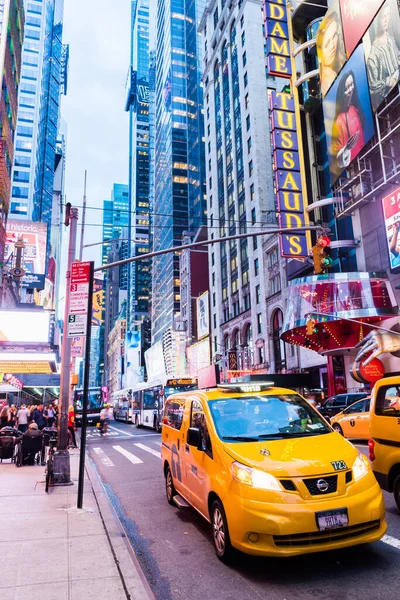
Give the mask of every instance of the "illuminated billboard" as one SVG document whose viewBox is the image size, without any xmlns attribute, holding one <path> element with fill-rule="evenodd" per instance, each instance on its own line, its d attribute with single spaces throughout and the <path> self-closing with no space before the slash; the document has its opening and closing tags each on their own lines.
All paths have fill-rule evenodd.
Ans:
<svg viewBox="0 0 400 600">
<path fill-rule="evenodd" d="M 372 108 L 376 111 L 399 80 L 400 33 L 400 21 L 399 10 L 397 0 L 387 0 L 377 14 L 365 35 L 363 41 Z"/>
<path fill-rule="evenodd" d="M 349 59 L 327 94 L 323 102 L 323 106 L 331 180 L 332 184 L 359 154 L 365 145 L 374 136 L 374 124 L 364 57 L 364 50 L 361 44 Z"/>
<path fill-rule="evenodd" d="M 52 353 L 31 353 L 21 352 L 19 353 L 0 353 L 0 372 L 24 374 L 50 374 L 56 372 L 56 356 Z"/>
<path fill-rule="evenodd" d="M 383 212 L 384 214 L 385 230 L 387 241 L 389 254 L 390 266 L 391 269 L 398 269 L 400 266 L 400 239 L 399 235 L 400 225 L 400 187 L 382 199 Z"/>
<path fill-rule="evenodd" d="M 44 343 L 49 344 L 51 311 L 31 310 L 0 310 L 0 345 L 7 343 L 34 343 L 39 344 Z"/>
<path fill-rule="evenodd" d="M 350 57 L 382 4 L 384 0 L 340 0 L 344 39 L 347 56 Z"/>
<path fill-rule="evenodd" d="M 5 265 L 9 261 L 11 267 L 13 256 L 15 261 L 16 251 L 15 245 L 18 241 L 23 242 L 22 253 L 22 266 L 26 273 L 22 278 L 22 287 L 40 290 L 44 289 L 45 283 L 46 252 L 47 230 L 47 224 L 45 223 L 11 219 L 7 221 L 6 234 L 5 259 Z"/>
<path fill-rule="evenodd" d="M 189 373 L 191 377 L 197 377 L 199 370 L 203 369 L 209 366 L 211 361 L 210 342 L 208 337 L 199 342 L 187 347 L 186 352 L 188 368 Z"/>
<path fill-rule="evenodd" d="M 196 299 L 197 323 L 197 338 L 199 339 L 209 334 L 210 327 L 209 318 L 209 291 L 205 292 Z"/>
<path fill-rule="evenodd" d="M 318 30 L 316 38 L 316 43 L 320 75 L 320 82 L 322 95 L 325 96 L 347 59 L 344 46 L 342 25 L 340 15 L 339 1 L 335 0 L 329 7 L 325 16 Z"/>
</svg>

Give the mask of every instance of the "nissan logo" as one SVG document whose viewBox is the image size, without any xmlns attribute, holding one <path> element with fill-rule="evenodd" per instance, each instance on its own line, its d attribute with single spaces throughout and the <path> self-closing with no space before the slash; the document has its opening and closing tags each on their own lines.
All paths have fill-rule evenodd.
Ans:
<svg viewBox="0 0 400 600">
<path fill-rule="evenodd" d="M 319 491 L 323 493 L 327 491 L 329 489 L 329 485 L 327 481 L 323 479 L 319 479 L 316 485 Z"/>
</svg>

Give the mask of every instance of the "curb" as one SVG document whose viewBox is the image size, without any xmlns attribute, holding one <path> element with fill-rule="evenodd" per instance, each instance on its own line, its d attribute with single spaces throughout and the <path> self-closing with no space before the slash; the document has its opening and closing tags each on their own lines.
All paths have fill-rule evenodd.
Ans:
<svg viewBox="0 0 400 600">
<path fill-rule="evenodd" d="M 85 468 L 87 475 L 92 486 L 92 489 L 114 559 L 128 600 L 155 600 L 155 597 L 147 581 L 127 535 L 110 501 L 99 475 L 93 465 L 88 453 L 86 453 Z"/>
</svg>

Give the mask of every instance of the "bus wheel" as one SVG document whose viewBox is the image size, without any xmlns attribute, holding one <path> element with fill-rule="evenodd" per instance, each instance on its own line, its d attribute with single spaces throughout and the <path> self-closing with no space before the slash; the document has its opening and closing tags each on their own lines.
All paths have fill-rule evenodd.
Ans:
<svg viewBox="0 0 400 600">
<path fill-rule="evenodd" d="M 166 481 L 166 492 L 167 500 L 169 504 L 175 506 L 174 500 L 173 499 L 176 494 L 177 496 L 177 493 L 174 486 L 171 472 L 169 466 L 167 466 L 166 469 L 165 473 Z"/>
</svg>

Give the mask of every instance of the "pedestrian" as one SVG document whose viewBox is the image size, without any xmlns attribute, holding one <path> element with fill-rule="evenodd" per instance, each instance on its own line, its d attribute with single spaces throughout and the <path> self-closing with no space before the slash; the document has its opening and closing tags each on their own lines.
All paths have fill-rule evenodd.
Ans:
<svg viewBox="0 0 400 600">
<path fill-rule="evenodd" d="M 17 410 L 16 406 L 14 404 L 10 406 L 9 413 L 9 420 L 8 424 L 9 426 L 14 428 L 16 426 L 16 422 Z"/>
<path fill-rule="evenodd" d="M 0 411 L 0 429 L 8 425 L 9 417 L 9 407 L 6 403 Z"/>
<path fill-rule="evenodd" d="M 75 432 L 75 412 L 73 404 L 71 404 L 68 409 L 68 430 L 70 434 L 73 445 L 72 448 L 77 448 Z"/>
<path fill-rule="evenodd" d="M 53 408 L 50 404 L 48 404 L 45 411 L 44 410 L 44 415 L 46 419 L 46 426 L 52 428 L 55 420 L 55 412 Z"/>
<path fill-rule="evenodd" d="M 34 410 L 32 414 L 32 419 L 38 426 L 39 430 L 42 430 L 46 425 L 46 418 L 44 414 L 44 408 L 43 403 L 39 403 L 39 404 Z"/>
<path fill-rule="evenodd" d="M 43 435 L 41 430 L 40 431 L 36 422 L 31 422 L 29 426 L 28 430 L 24 433 L 22 443 L 22 460 L 23 464 L 34 465 L 36 455 L 41 447 L 41 443 L 34 441 L 37 437 L 41 440 Z"/>
<path fill-rule="evenodd" d="M 103 435 L 109 435 L 108 433 L 108 429 L 110 420 L 113 420 L 113 412 L 111 407 L 110 404 L 105 404 L 103 408 L 100 413 L 100 434 Z"/>
<path fill-rule="evenodd" d="M 27 431 L 29 418 L 30 416 L 30 412 L 27 408 L 25 404 L 22 404 L 20 408 L 17 413 L 17 421 L 16 419 L 18 430 L 24 433 Z"/>
</svg>

